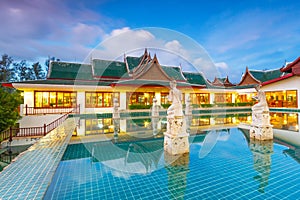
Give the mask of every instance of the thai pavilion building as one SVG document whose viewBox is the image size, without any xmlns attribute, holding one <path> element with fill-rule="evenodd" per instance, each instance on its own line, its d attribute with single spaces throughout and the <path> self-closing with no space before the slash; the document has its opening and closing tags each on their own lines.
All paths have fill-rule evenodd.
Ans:
<svg viewBox="0 0 300 200">
<path fill-rule="evenodd" d="M 180 66 L 169 66 L 161 65 L 155 54 L 152 58 L 146 49 L 144 54 L 139 57 L 125 56 L 123 61 L 113 61 L 97 59 L 93 59 L 90 63 L 77 63 L 57 61 L 52 61 L 50 64 L 47 79 L 41 80 L 7 83 L 2 83 L 3 86 L 15 88 L 23 92 L 24 100 L 21 110 L 21 115 L 31 115 L 53 113 L 62 113 L 67 112 L 76 107 L 80 109 L 79 114 L 95 114 L 112 113 L 113 109 L 113 99 L 117 97 L 120 111 L 128 111 L 132 109 L 148 109 L 152 107 L 154 97 L 158 105 L 160 105 L 165 108 L 169 105 L 168 96 L 170 87 L 169 84 L 171 80 L 177 80 L 177 87 L 183 94 L 182 101 L 184 105 L 188 99 L 194 108 L 205 109 L 212 106 L 243 106 L 253 102 L 252 97 L 256 94 L 255 86 L 261 85 L 266 94 L 267 100 L 271 110 L 279 108 L 284 109 L 293 109 L 297 111 L 299 107 L 300 84 L 298 84 L 300 71 L 300 58 L 280 69 L 270 70 L 249 70 L 247 66 L 245 73 L 241 78 L 240 83 L 236 84 L 231 83 L 228 77 L 224 78 L 216 78 L 211 82 L 207 80 L 202 72 L 184 72 Z M 214 124 L 213 119 L 210 120 L 202 119 L 201 123 L 195 122 L 195 124 Z M 112 119 L 102 119 L 102 124 L 112 125 Z M 289 121 L 298 121 L 298 116 L 294 119 L 289 119 L 290 115 L 286 115 L 284 120 Z M 95 123 L 91 120 L 86 122 L 86 127 L 90 127 Z M 127 125 L 123 125 L 123 130 L 130 130 Z M 90 134 L 94 131 L 91 127 Z"/>
<path fill-rule="evenodd" d="M 7 87 L 12 87 L 24 92 L 24 114 L 26 109 L 30 108 L 34 109 L 37 114 L 39 109 L 43 113 L 45 108 L 55 110 L 55 109 L 70 108 L 80 105 L 80 114 L 111 112 L 114 98 L 118 99 L 120 110 L 125 110 L 135 107 L 150 107 L 153 103 L 155 97 L 159 105 L 169 104 L 167 96 L 169 92 L 169 84 L 171 80 L 177 80 L 177 87 L 183 92 L 183 104 L 188 96 L 191 100 L 191 103 L 199 106 L 203 104 L 224 103 L 232 103 L 244 101 L 238 97 L 242 87 L 250 90 L 249 94 L 254 92 L 253 86 L 235 86 L 229 82 L 228 77 L 221 84 L 210 83 L 201 72 L 183 72 L 181 67 L 167 66 L 161 65 L 156 55 L 152 58 L 146 49 L 144 53 L 141 57 L 124 56 L 124 62 L 94 59 L 88 64 L 54 61 L 51 62 L 46 80 L 39 80 L 9 83 L 2 84 Z M 243 100 L 248 102 L 248 99 Z"/>
<path fill-rule="evenodd" d="M 3 86 L 15 88 L 23 92 L 24 103 L 21 107 L 21 115 L 29 115 L 61 113 L 70 112 L 75 106 L 81 115 L 113 113 L 113 99 L 117 98 L 119 105 L 119 110 L 127 112 L 132 109 L 150 109 L 155 97 L 157 104 L 165 108 L 170 105 L 168 98 L 170 88 L 169 84 L 171 80 L 176 80 L 177 88 L 181 90 L 183 105 L 189 99 L 194 108 L 198 109 L 197 113 L 212 106 L 222 107 L 243 106 L 248 105 L 247 109 L 251 111 L 249 105 L 254 102 L 252 97 L 256 94 L 255 86 L 261 85 L 266 94 L 267 100 L 271 111 L 275 109 L 291 109 L 297 112 L 300 104 L 299 100 L 300 90 L 299 78 L 300 70 L 300 58 L 280 69 L 270 70 L 249 70 L 248 66 L 239 84 L 230 83 L 229 78 L 215 78 L 212 82 L 205 78 L 203 72 L 186 72 L 179 66 L 169 66 L 161 65 L 155 54 L 152 58 L 146 49 L 144 54 L 139 57 L 125 56 L 123 61 L 115 61 L 94 59 L 89 63 L 77 63 L 57 61 L 51 61 L 49 68 L 47 78 L 43 80 L 26 81 L 22 82 L 2 83 Z M 107 117 L 102 119 L 86 119 L 84 128 L 79 135 L 104 133 L 113 131 L 113 120 Z M 193 119 L 192 125 L 196 126 L 220 124 L 226 124 L 228 119 L 218 119 L 213 117 L 208 119 Z M 298 115 L 290 114 L 282 114 L 279 127 L 290 124 L 298 123 Z M 121 121 L 121 127 L 123 131 L 137 130 L 125 121 Z M 271 120 L 278 120 L 278 116 L 271 116 Z M 33 125 L 38 121 L 44 121 L 34 119 Z M 109 128 L 99 128 L 99 123 L 103 127 Z M 216 107 L 210 109 L 216 110 Z M 233 122 L 228 120 L 229 124 Z"/>
</svg>

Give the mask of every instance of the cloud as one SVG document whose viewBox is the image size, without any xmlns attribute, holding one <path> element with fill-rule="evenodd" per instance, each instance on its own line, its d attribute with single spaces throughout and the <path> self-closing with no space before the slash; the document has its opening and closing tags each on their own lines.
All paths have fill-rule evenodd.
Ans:
<svg viewBox="0 0 300 200">
<path fill-rule="evenodd" d="M 6 53 L 16 59 L 25 59 L 31 61 L 35 61 L 38 57 L 51 55 L 63 59 L 70 60 L 76 57 L 82 59 L 83 55 L 88 52 L 89 46 L 96 41 L 100 41 L 104 35 L 102 24 L 97 23 L 102 16 L 98 14 L 83 8 L 76 8 L 67 6 L 66 3 L 58 0 L 47 1 L 43 0 L 33 0 L 31 1 L 1 1 L 0 6 L 2 10 L 0 13 L 0 19 L 7 19 L 2 21 L 2 26 L 0 34 L 0 44 L 1 54 Z"/>
<path fill-rule="evenodd" d="M 227 63 L 223 62 L 217 62 L 219 63 L 215 63 L 215 66 L 220 69 L 227 70 L 228 68 L 228 67 Z"/>
</svg>

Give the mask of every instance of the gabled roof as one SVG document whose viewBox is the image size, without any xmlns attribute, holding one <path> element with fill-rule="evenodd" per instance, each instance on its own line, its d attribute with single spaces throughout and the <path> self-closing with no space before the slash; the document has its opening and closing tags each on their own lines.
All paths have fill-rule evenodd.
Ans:
<svg viewBox="0 0 300 200">
<path fill-rule="evenodd" d="M 250 70 L 250 72 L 253 76 L 254 78 L 255 76 L 255 79 L 259 80 L 261 83 L 264 82 L 280 77 L 282 75 L 282 71 L 281 73 L 280 69 L 275 69 L 271 70 L 265 70 L 267 71 L 259 70 Z"/>
<path fill-rule="evenodd" d="M 141 60 L 142 60 L 143 56 L 139 57 L 126 56 L 125 60 L 127 67 L 128 65 L 128 70 L 131 71 L 140 64 Z"/>
<path fill-rule="evenodd" d="M 262 83 L 263 86 L 266 85 L 277 82 L 279 82 L 279 81 L 287 79 L 295 75 L 293 73 L 289 73 L 285 75 L 268 81 Z"/>
<path fill-rule="evenodd" d="M 130 72 L 134 70 L 134 69 L 139 67 L 141 65 L 145 64 L 150 60 L 151 60 L 150 52 L 149 55 L 146 48 L 145 51 L 143 55 L 139 57 L 133 57 L 129 56 L 125 57 L 124 61 L 125 65 L 127 68 L 128 72 Z"/>
<path fill-rule="evenodd" d="M 183 74 L 186 79 L 188 83 L 192 84 L 196 84 L 206 86 L 208 85 L 208 81 L 207 83 L 206 79 L 202 73 L 196 72 L 183 72 Z"/>
<path fill-rule="evenodd" d="M 144 80 L 134 79 L 132 80 L 121 80 L 117 82 L 112 83 L 111 86 L 115 87 L 115 86 L 119 87 L 117 86 L 141 86 L 145 87 L 152 86 L 170 87 L 170 81 L 166 81 L 152 80 Z M 194 85 L 189 83 L 183 82 L 177 82 L 177 86 L 180 87 L 185 87 L 200 86 L 198 85 Z"/>
<path fill-rule="evenodd" d="M 242 76 L 242 78 L 239 84 L 237 85 L 249 85 L 258 84 L 261 82 L 255 78 L 250 72 L 248 68 L 249 67 L 246 67 L 246 71 L 245 72 Z"/>
<path fill-rule="evenodd" d="M 248 70 L 248 67 L 246 67 L 246 71 L 244 75 L 243 74 L 242 79 L 238 85 L 247 85 L 256 84 L 260 84 L 267 81 L 281 77 L 284 74 L 279 70 L 281 69 L 263 70 Z"/>
<path fill-rule="evenodd" d="M 159 63 L 157 58 L 155 54 L 153 59 L 152 59 L 149 57 L 145 56 L 145 58 L 143 59 L 141 64 L 135 68 L 134 69 L 132 73 L 132 77 L 135 79 L 154 80 L 163 80 L 168 81 L 172 80 L 172 77 L 171 77 L 164 71 Z"/>
<path fill-rule="evenodd" d="M 71 79 L 76 80 L 74 79 L 83 80 L 93 80 L 92 71 L 92 66 L 89 64 L 73 63 L 57 61 L 52 61 L 50 64 L 49 70 L 48 79 Z"/>
<path fill-rule="evenodd" d="M 181 67 L 164 66 L 161 66 L 161 67 L 168 76 L 177 81 L 183 81 L 185 82 L 186 80 L 184 76 L 183 77 L 183 73 Z"/>
<path fill-rule="evenodd" d="M 220 86 L 229 87 L 236 86 L 230 82 L 228 76 L 225 78 L 217 78 L 216 76 L 213 82 L 210 83 L 215 86 Z"/>
<path fill-rule="evenodd" d="M 287 65 L 280 69 L 281 72 L 292 73 L 296 75 L 300 75 L 300 58 L 299 56 L 296 60 L 291 63 L 287 64 Z"/>
<path fill-rule="evenodd" d="M 129 76 L 124 62 L 115 61 L 111 61 L 96 59 L 94 59 L 93 62 L 93 68 L 94 76 L 100 78 L 109 78 L 116 79 L 125 78 L 129 78 Z"/>
</svg>

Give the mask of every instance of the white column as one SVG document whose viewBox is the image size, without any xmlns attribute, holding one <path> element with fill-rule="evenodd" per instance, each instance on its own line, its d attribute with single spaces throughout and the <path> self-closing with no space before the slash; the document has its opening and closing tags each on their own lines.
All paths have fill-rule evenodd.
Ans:
<svg viewBox="0 0 300 200">
<path fill-rule="evenodd" d="M 161 93 L 159 92 L 155 92 L 155 97 L 157 101 L 157 105 L 161 105 Z"/>
<path fill-rule="evenodd" d="M 120 132 L 126 132 L 127 126 L 127 120 L 125 119 L 121 119 L 120 122 Z"/>
<path fill-rule="evenodd" d="M 215 125 L 215 119 L 216 118 L 212 117 L 210 119 L 210 125 Z"/>
<path fill-rule="evenodd" d="M 126 110 L 127 103 L 126 100 L 126 92 L 120 92 L 120 99 L 119 106 L 119 110 Z"/>
<path fill-rule="evenodd" d="M 24 91 L 24 106 L 27 104 L 28 107 L 34 107 L 34 91 Z"/>
<path fill-rule="evenodd" d="M 214 103 L 215 95 L 214 93 L 210 93 L 210 99 L 209 103 L 212 104 Z"/>
<path fill-rule="evenodd" d="M 297 104 L 298 110 L 300 107 L 300 88 L 298 88 L 297 91 L 297 102 L 298 100 Z M 299 119 L 299 121 L 300 121 L 300 120 Z"/>
<path fill-rule="evenodd" d="M 85 92 L 77 92 L 77 105 L 80 104 L 80 114 L 84 113 L 86 112 L 85 107 Z"/>
<path fill-rule="evenodd" d="M 80 119 L 79 122 L 80 123 L 78 128 L 77 126 L 77 136 L 85 136 L 85 119 Z"/>
<path fill-rule="evenodd" d="M 235 93 L 232 93 L 232 96 L 231 103 L 235 103 L 236 95 Z"/>
<path fill-rule="evenodd" d="M 192 99 L 190 97 L 190 93 L 185 93 L 185 105 L 186 103 L 188 98 L 190 98 L 190 102 Z"/>
</svg>

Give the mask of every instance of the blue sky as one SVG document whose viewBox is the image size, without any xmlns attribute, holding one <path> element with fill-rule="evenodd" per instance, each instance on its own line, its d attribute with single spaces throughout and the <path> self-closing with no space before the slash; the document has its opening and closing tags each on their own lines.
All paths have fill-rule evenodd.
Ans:
<svg viewBox="0 0 300 200">
<path fill-rule="evenodd" d="M 272 69 L 281 67 L 287 61 L 293 61 L 299 56 L 300 40 L 299 1 L 266 0 L 254 1 L 180 1 L 176 0 L 170 1 L 133 1 L 101 0 L 96 1 L 80 0 L 76 1 L 70 0 L 30 0 L 26 1 L 16 0 L 1 0 L 0 5 L 2 9 L 0 16 L 2 22 L 0 34 L 0 54 L 7 53 L 16 60 L 23 59 L 30 61 L 41 61 L 50 56 L 54 56 L 64 61 L 81 62 L 91 55 L 91 51 L 112 37 L 116 39 L 101 48 L 101 54 L 92 53 L 93 57 L 109 59 L 127 54 L 141 52 L 133 50 L 152 46 L 166 49 L 182 55 L 189 63 L 204 66 L 201 70 L 211 79 L 216 75 L 210 73 L 210 67 L 218 71 L 218 76 L 228 76 L 234 82 L 238 82 L 247 65 L 251 69 Z M 191 56 L 191 50 L 188 45 L 178 39 L 178 35 L 185 36 L 186 41 L 192 41 L 200 45 L 209 56 L 214 66 L 208 64 L 201 57 L 202 53 L 197 56 Z M 192 71 L 185 63 L 154 50 L 160 62 L 167 65 L 181 65 L 184 70 Z M 155 27 L 166 32 L 158 35 L 146 27 Z M 119 37 L 118 34 L 130 33 L 125 37 Z"/>
</svg>

